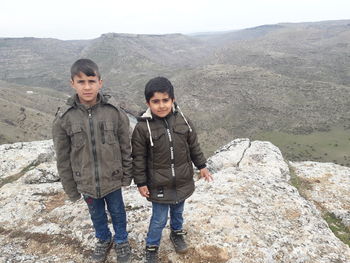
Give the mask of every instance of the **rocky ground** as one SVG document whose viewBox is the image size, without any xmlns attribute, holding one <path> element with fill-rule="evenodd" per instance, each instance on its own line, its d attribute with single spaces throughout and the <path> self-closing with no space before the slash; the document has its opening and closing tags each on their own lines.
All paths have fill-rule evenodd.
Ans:
<svg viewBox="0 0 350 263">
<path fill-rule="evenodd" d="M 319 210 L 334 214 L 337 218 L 341 219 L 342 223 L 350 229 L 350 181 L 349 168 L 331 163 L 303 162 L 296 163 L 290 162 L 291 166 L 298 177 L 306 186 L 303 191 L 303 195 L 309 200 L 312 201 Z"/>
<path fill-rule="evenodd" d="M 188 232 L 187 239 L 191 250 L 185 255 L 176 255 L 168 238 L 169 228 L 164 229 L 160 255 L 162 262 L 197 263 L 217 262 L 248 263 L 327 263 L 334 262 L 341 263 L 350 262 L 350 248 L 335 236 L 321 215 L 326 210 L 340 218 L 349 228 L 349 191 L 350 169 L 333 164 L 311 163 L 287 163 L 283 158 L 279 149 L 270 143 L 245 139 L 237 139 L 221 148 L 207 163 L 215 178 L 211 184 L 199 179 L 196 183 L 196 193 L 186 201 L 185 216 L 185 227 Z M 55 161 L 52 140 L 46 141 L 0 145 L 0 262 L 87 262 L 93 248 L 95 240 L 85 203 L 81 200 L 75 203 L 69 202 L 62 189 L 55 166 Z M 124 189 L 124 199 L 127 210 L 129 238 L 134 252 L 133 262 L 142 262 L 145 237 L 150 216 L 150 204 L 140 196 L 134 185 Z M 308 187 L 302 195 L 290 182 L 292 173 L 308 182 Z M 116 258 L 112 250 L 106 262 L 116 262 Z"/>
</svg>

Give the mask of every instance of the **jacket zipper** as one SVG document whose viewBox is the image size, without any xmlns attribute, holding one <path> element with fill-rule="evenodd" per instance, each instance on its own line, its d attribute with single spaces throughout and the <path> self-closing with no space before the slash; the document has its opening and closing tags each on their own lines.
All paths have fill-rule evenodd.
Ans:
<svg viewBox="0 0 350 263">
<path fill-rule="evenodd" d="M 176 190 L 175 167 L 174 150 L 174 144 L 173 142 L 169 124 L 165 118 L 164 121 L 166 125 L 166 131 L 169 139 L 170 151 L 171 169 L 172 176 L 175 188 L 176 200 L 175 198 L 177 204 L 178 203 L 177 198 Z"/>
<path fill-rule="evenodd" d="M 97 198 L 99 198 L 101 197 L 100 184 L 98 168 L 98 164 L 96 146 L 96 142 L 94 132 L 94 128 L 93 124 L 92 113 L 91 109 L 88 109 L 90 130 L 91 135 L 92 151 L 93 155 L 95 172 L 95 176 L 96 188 Z"/>
</svg>

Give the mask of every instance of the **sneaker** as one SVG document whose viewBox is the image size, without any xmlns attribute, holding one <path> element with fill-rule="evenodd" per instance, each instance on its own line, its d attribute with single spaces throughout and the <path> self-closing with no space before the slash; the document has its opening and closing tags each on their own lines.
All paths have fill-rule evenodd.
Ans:
<svg viewBox="0 0 350 263">
<path fill-rule="evenodd" d="M 118 244 L 119 243 L 115 243 L 114 248 L 117 255 L 117 259 L 118 263 L 129 263 L 131 259 L 131 249 L 130 245 L 128 241 L 126 241 L 126 242 Z"/>
<path fill-rule="evenodd" d="M 175 230 L 177 231 L 171 230 L 170 236 L 170 240 L 171 240 L 175 248 L 175 251 L 178 253 L 186 253 L 188 249 L 188 247 L 184 239 L 184 237 L 187 233 L 186 231 L 182 230 Z"/>
<path fill-rule="evenodd" d="M 112 246 L 113 242 L 110 240 L 106 241 L 98 239 L 98 240 L 95 246 L 95 249 L 92 255 L 92 262 L 104 262 L 106 259 L 109 251 Z"/>
<path fill-rule="evenodd" d="M 158 247 L 156 246 L 146 246 L 146 254 L 145 263 L 158 263 Z"/>
</svg>

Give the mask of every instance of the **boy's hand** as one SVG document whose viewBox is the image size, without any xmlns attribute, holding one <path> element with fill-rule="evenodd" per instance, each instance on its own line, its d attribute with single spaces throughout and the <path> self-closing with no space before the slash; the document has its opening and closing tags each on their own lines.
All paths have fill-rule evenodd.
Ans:
<svg viewBox="0 0 350 263">
<path fill-rule="evenodd" d="M 207 168 L 202 168 L 204 169 L 200 169 L 200 177 L 205 179 L 205 180 L 209 182 L 214 180 L 213 179 L 213 178 L 211 174 Z"/>
<path fill-rule="evenodd" d="M 147 186 L 140 186 L 142 187 L 138 187 L 138 189 L 140 193 L 143 197 L 149 198 L 149 191 Z"/>
</svg>

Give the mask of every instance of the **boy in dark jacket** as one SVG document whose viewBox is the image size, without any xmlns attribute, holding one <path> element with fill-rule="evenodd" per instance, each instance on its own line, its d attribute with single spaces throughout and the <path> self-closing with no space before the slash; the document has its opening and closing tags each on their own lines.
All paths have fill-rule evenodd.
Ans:
<svg viewBox="0 0 350 263">
<path fill-rule="evenodd" d="M 132 171 L 131 148 L 129 136 L 129 120 L 125 113 L 111 100 L 100 92 L 102 81 L 98 67 L 94 62 L 88 59 L 79 59 L 71 66 L 71 84 L 77 93 L 67 100 L 67 104 L 58 110 L 53 125 L 53 138 L 57 159 L 57 168 L 64 190 L 71 201 L 77 201 L 83 196 L 87 204 L 98 241 L 92 257 L 93 262 L 104 262 L 113 243 L 117 254 L 118 262 L 129 262 L 131 253 L 126 226 L 126 214 L 122 196 L 121 187 L 130 185 L 132 178 Z M 106 204 L 111 217 L 115 234 L 114 239 L 108 227 L 107 215 L 105 209 Z"/>
<path fill-rule="evenodd" d="M 139 119 L 132 136 L 133 173 L 135 182 L 138 187 L 140 194 L 152 202 L 152 215 L 146 240 L 146 262 L 157 262 L 157 254 L 163 230 L 167 222 L 168 213 L 170 208 L 170 222 L 171 232 L 170 237 L 177 253 L 184 253 L 188 250 L 183 236 L 187 233 L 183 230 L 183 218 L 184 202 L 194 191 L 193 169 L 192 162 L 200 171 L 200 176 L 211 182 L 212 177 L 206 167 L 206 161 L 197 140 L 197 135 L 191 122 L 183 115 L 175 101 L 173 87 L 169 80 L 163 77 L 156 77 L 147 83 L 145 89 L 145 96 L 148 109 Z"/>
</svg>

